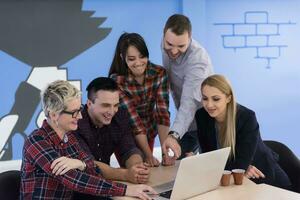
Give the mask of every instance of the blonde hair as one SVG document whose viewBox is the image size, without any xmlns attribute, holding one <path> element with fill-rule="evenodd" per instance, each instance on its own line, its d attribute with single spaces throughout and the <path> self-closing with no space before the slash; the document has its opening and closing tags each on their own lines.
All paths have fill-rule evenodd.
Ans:
<svg viewBox="0 0 300 200">
<path fill-rule="evenodd" d="M 225 77 L 221 75 L 216 74 L 206 78 L 202 83 L 201 85 L 201 89 L 202 91 L 203 87 L 207 85 L 216 88 L 226 95 L 227 97 L 231 97 L 231 101 L 227 104 L 226 112 L 226 116 L 221 128 L 219 134 L 219 141 L 222 147 L 231 147 L 231 156 L 232 154 L 234 158 L 235 157 L 236 135 L 236 102 L 232 87 L 231 87 L 230 83 Z"/>
<path fill-rule="evenodd" d="M 71 100 L 76 99 L 81 97 L 81 92 L 74 86 L 67 81 L 59 80 L 58 80 L 49 84 L 41 93 L 42 108 L 47 118 L 48 117 L 50 112 L 59 113 L 66 109 L 67 107 L 67 102 Z"/>
</svg>

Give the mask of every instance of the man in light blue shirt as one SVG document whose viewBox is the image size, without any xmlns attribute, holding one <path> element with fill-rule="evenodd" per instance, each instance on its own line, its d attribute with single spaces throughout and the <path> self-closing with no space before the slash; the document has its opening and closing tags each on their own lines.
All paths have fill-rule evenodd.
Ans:
<svg viewBox="0 0 300 200">
<path fill-rule="evenodd" d="M 162 43 L 163 65 L 166 69 L 170 78 L 172 95 L 177 111 L 174 123 L 173 124 L 170 129 L 169 135 L 163 144 L 163 160 L 164 164 L 169 165 L 173 164 L 175 159 L 181 155 L 181 149 L 182 151 L 182 156 L 185 157 L 187 152 L 196 152 L 199 146 L 196 131 L 196 127 L 193 121 L 196 110 L 201 106 L 201 98 L 200 87 L 203 80 L 210 75 L 213 74 L 213 68 L 208 54 L 204 48 L 196 41 L 191 36 L 191 29 L 192 29 L 190 21 L 185 15 L 176 14 L 169 17 L 164 28 L 164 37 Z M 175 153 L 174 157 L 170 158 L 167 152 L 169 148 Z"/>
</svg>

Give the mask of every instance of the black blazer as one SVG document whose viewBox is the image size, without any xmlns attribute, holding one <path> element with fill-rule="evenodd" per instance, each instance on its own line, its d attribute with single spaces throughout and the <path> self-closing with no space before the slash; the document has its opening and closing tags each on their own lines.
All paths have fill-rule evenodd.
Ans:
<svg viewBox="0 0 300 200">
<path fill-rule="evenodd" d="M 277 168 L 278 155 L 275 153 L 264 144 L 261 138 L 259 130 L 259 125 L 256 119 L 255 113 L 251 110 L 241 105 L 237 104 L 236 129 L 236 136 L 235 159 L 229 158 L 226 165 L 225 169 L 231 170 L 235 168 L 247 169 L 250 164 L 253 165 L 263 172 L 270 181 L 274 180 L 275 172 L 275 165 Z M 195 118 L 196 118 L 198 138 L 203 153 L 217 149 L 217 142 L 215 126 L 215 119 L 209 116 L 209 115 L 204 108 L 200 108 L 196 113 Z"/>
</svg>

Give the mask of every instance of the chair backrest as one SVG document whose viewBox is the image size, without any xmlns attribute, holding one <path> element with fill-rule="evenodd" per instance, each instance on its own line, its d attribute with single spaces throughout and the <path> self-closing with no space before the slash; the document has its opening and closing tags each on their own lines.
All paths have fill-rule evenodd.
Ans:
<svg viewBox="0 0 300 200">
<path fill-rule="evenodd" d="M 279 160 L 278 162 L 281 168 L 285 171 L 289 178 L 292 184 L 292 190 L 296 192 L 300 193 L 300 161 L 298 157 L 285 145 L 279 142 L 275 141 L 264 141 L 265 144 L 275 152 L 279 155 Z"/>
<path fill-rule="evenodd" d="M 8 171 L 0 173 L 0 197 L 1 199 L 10 200 L 14 200 L 19 199 L 20 190 L 21 172 L 17 170 L 10 170 L 12 171 Z"/>
</svg>

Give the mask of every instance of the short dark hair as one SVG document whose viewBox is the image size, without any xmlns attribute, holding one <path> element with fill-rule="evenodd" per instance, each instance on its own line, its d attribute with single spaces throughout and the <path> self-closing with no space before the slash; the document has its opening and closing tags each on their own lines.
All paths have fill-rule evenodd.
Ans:
<svg viewBox="0 0 300 200">
<path fill-rule="evenodd" d="M 130 46 L 134 46 L 140 53 L 143 57 L 145 57 L 149 58 L 149 52 L 146 44 L 142 36 L 137 33 L 128 33 L 124 32 L 120 37 L 117 43 L 113 60 L 111 66 L 110 65 L 109 76 L 113 74 L 122 75 L 127 75 L 128 73 L 128 67 L 125 60 L 126 54 L 129 47 Z"/>
<path fill-rule="evenodd" d="M 169 28 L 171 31 L 177 35 L 182 35 L 186 30 L 188 33 L 190 37 L 191 35 L 192 27 L 189 18 L 183 15 L 179 14 L 175 14 L 171 16 L 170 16 L 167 21 L 164 28 L 164 34 L 166 33 Z"/>
<path fill-rule="evenodd" d="M 118 86 L 116 82 L 111 78 L 105 77 L 99 77 L 97 78 L 96 78 L 89 83 L 86 89 L 88 98 L 90 100 L 91 100 L 93 103 L 96 97 L 96 94 L 99 90 L 115 92 L 116 91 L 118 91 Z"/>
</svg>

